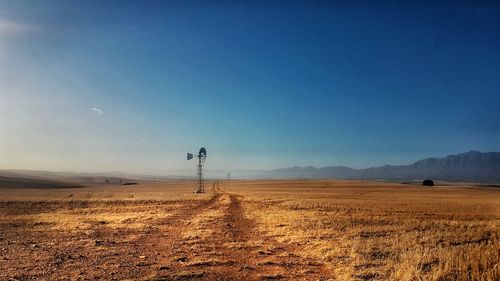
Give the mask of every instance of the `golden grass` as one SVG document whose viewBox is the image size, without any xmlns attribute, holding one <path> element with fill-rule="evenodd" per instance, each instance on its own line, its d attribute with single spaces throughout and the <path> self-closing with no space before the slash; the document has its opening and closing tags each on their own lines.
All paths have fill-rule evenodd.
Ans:
<svg viewBox="0 0 500 281">
<path fill-rule="evenodd" d="M 230 184 L 231 191 L 245 194 L 245 208 L 248 215 L 257 220 L 261 230 L 280 242 L 297 245 L 301 255 L 324 260 L 334 272 L 338 280 L 500 280 L 500 190 L 490 189 L 469 189 L 465 187 L 440 187 L 430 188 L 401 185 L 352 181 L 321 181 L 239 182 L 235 181 Z"/>
<path fill-rule="evenodd" d="M 95 204 L 88 207 L 68 208 L 62 202 L 58 209 L 31 214 L 5 214 L 0 217 L 2 222 L 30 222 L 36 225 L 44 224 L 54 230 L 74 231 L 79 230 L 88 230 L 93 228 L 97 224 L 105 225 L 112 228 L 142 228 L 154 220 L 168 218 L 181 205 L 177 204 L 171 204 L 167 205 L 163 204 L 145 203 L 145 205 L 126 205 L 116 204 L 119 202 L 114 201 L 115 204 L 108 206 L 99 204 L 97 208 Z"/>
<path fill-rule="evenodd" d="M 334 274 L 334 280 L 500 280 L 500 189 L 476 188 L 469 186 L 448 186 L 426 187 L 377 182 L 355 181 L 234 181 L 220 186 L 226 192 L 240 194 L 246 217 L 254 220 L 257 228 L 264 234 L 295 249 L 295 254 L 316 259 L 325 263 Z M 140 230 L 195 204 L 194 200 L 207 200 L 213 194 L 193 194 L 194 182 L 145 182 L 135 186 L 105 186 L 44 190 L 22 189 L 0 189 L 0 222 L 7 224 L 25 223 L 26 228 L 39 224 L 38 231 L 87 231 L 101 224 L 111 228 L 132 228 Z M 202 243 L 218 231 L 214 226 L 220 225 L 231 203 L 229 195 L 224 194 L 218 200 L 185 221 L 186 226 L 180 234 L 188 243 Z M 250 237 L 244 242 L 217 241 L 226 248 L 236 251 L 243 251 L 262 242 L 262 237 Z M 212 266 L 224 266 L 226 261 L 213 256 L 190 260 L 188 264 L 193 267 L 205 265 Z M 178 231 L 167 225 L 157 224 L 161 231 Z M 190 271 L 179 273 L 179 278 L 195 278 Z"/>
<path fill-rule="evenodd" d="M 148 224 L 148 222 L 157 219 L 168 218 L 171 214 L 164 211 L 160 213 L 153 210 L 146 211 L 138 210 L 131 210 L 127 212 L 120 211 L 116 212 L 100 210 L 100 212 L 83 214 L 76 212 L 64 212 L 44 213 L 34 216 L 33 220 L 36 222 L 48 223 L 52 225 L 52 228 L 69 230 L 84 229 L 91 229 L 93 224 L 104 224 L 109 227 L 114 228 L 141 228 Z"/>
<path fill-rule="evenodd" d="M 187 181 L 171 182 L 146 182 L 131 186 L 95 186 L 79 188 L 47 189 L 0 189 L 0 199 L 3 203 L 0 208 L 5 208 L 5 212 L 0 212 L 0 221 L 6 223 L 18 223 L 22 222 L 37 225 L 44 225 L 54 230 L 76 231 L 92 229 L 96 225 L 105 225 L 111 228 L 143 228 L 155 220 L 168 218 L 187 202 L 208 199 L 210 195 L 197 195 L 192 193 L 195 183 Z M 17 212 L 15 207 L 8 207 L 13 204 L 20 204 Z"/>
<path fill-rule="evenodd" d="M 206 210 L 200 213 L 187 222 L 188 228 L 183 234 L 184 239 L 188 240 L 190 242 L 194 242 L 202 240 L 208 237 L 214 233 L 214 229 L 210 227 L 210 224 L 213 224 L 215 220 L 221 219 L 225 214 L 230 202 L 229 196 L 226 195 L 219 198 L 218 201 Z"/>
<path fill-rule="evenodd" d="M 121 185 L 102 185 L 74 188 L 39 189 L 25 188 L 0 188 L 0 201 L 41 201 L 78 200 L 95 201 L 118 200 L 159 200 L 163 201 L 182 200 L 202 200 L 207 199 L 210 195 L 201 195 L 192 193 L 196 187 L 196 183 L 192 181 L 153 181 L 149 182 L 141 182 L 136 185 L 125 186 Z"/>
</svg>

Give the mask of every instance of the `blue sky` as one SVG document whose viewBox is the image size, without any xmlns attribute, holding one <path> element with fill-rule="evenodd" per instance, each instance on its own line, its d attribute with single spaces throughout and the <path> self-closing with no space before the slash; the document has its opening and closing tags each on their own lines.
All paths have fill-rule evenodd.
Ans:
<svg viewBox="0 0 500 281">
<path fill-rule="evenodd" d="M 320 166 L 341 164 L 354 167 L 408 163 L 421 158 L 470 151 L 500 151 L 500 5 L 493 2 L 462 3 L 458 2 L 390 2 L 347 4 L 340 2 L 246 2 L 134 1 L 0 1 L 0 168 L 88 171 L 113 171 L 163 173 L 173 170 L 191 168 L 193 164 L 184 160 L 185 152 L 194 152 L 201 144 L 207 147 L 210 167 L 216 169 L 256 169 L 311 165 Z"/>
</svg>

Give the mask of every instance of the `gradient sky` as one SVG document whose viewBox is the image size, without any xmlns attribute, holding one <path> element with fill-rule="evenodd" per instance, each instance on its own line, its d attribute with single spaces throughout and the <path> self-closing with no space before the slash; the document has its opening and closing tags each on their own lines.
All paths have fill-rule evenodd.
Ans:
<svg viewBox="0 0 500 281">
<path fill-rule="evenodd" d="M 402 1 L 354 4 L 279 1 L 272 4 L 266 2 L 180 1 L 0 1 L 0 168 L 85 171 L 117 171 L 163 174 L 171 170 L 193 168 L 194 163 L 185 161 L 185 152 L 195 152 L 200 145 L 207 146 L 208 166 L 213 169 L 259 169 L 311 165 L 320 166 L 341 164 L 354 167 L 407 163 L 430 156 L 440 156 L 472 150 L 500 152 L 500 4 L 475 0 L 469 3 L 434 1 L 418 4 Z"/>
</svg>

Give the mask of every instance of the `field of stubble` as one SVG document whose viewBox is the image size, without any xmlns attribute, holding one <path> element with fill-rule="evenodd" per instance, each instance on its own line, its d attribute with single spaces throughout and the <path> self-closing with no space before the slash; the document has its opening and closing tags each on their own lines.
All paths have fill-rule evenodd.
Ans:
<svg viewBox="0 0 500 281">
<path fill-rule="evenodd" d="M 448 186 L 426 187 L 362 181 L 242 181 L 220 182 L 218 189 L 208 181 L 208 194 L 193 194 L 194 182 L 160 182 L 142 183 L 136 186 L 108 186 L 56 189 L 0 189 L 0 280 L 27 280 L 236 280 L 500 280 L 500 189 L 465 186 Z"/>
</svg>

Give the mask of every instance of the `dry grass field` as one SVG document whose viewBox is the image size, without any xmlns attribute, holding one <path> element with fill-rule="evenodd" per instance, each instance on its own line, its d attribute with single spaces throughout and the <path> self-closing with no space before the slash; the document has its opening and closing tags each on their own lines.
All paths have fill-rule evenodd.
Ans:
<svg viewBox="0 0 500 281">
<path fill-rule="evenodd" d="M 467 185 L 424 187 L 420 186 L 362 181 L 307 180 L 279 181 L 222 181 L 217 188 L 212 182 L 207 182 L 208 194 L 193 194 L 194 183 L 185 181 L 144 182 L 131 186 L 104 185 L 89 187 L 48 189 L 0 188 L 0 280 L 329 280 L 500 280 L 500 189 Z"/>
</svg>

